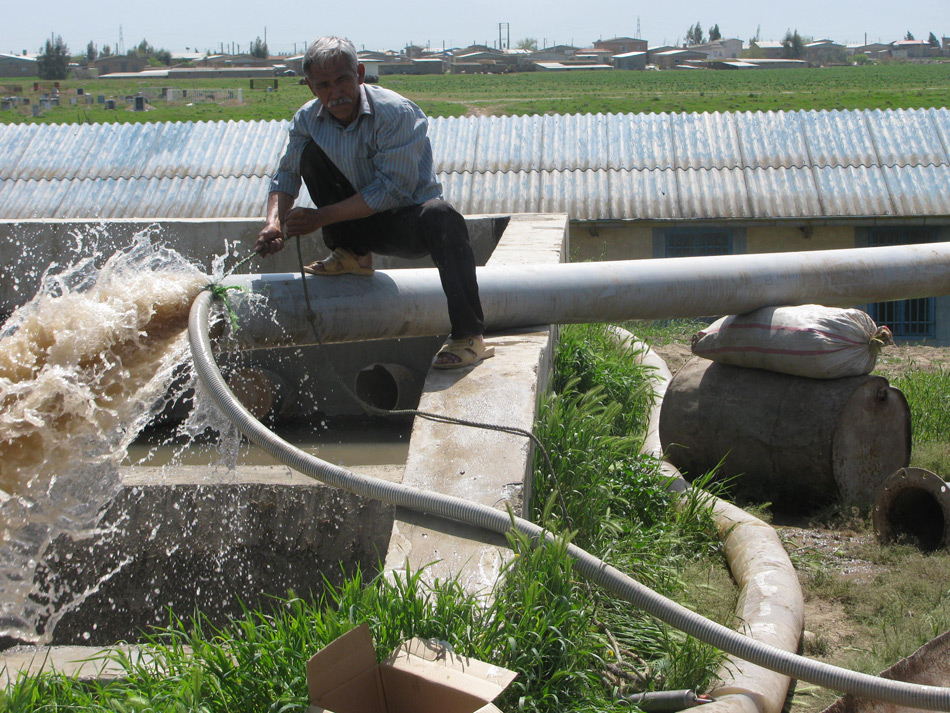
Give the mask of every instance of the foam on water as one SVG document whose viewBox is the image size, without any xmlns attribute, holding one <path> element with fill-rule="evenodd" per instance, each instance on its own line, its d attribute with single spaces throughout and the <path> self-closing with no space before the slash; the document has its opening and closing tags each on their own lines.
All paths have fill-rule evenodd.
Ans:
<svg viewBox="0 0 950 713">
<path fill-rule="evenodd" d="M 97 511 L 116 493 L 119 465 L 141 428 L 163 408 L 169 387 L 187 354 L 186 327 L 191 303 L 210 278 L 174 251 L 153 245 L 149 234 L 140 234 L 129 248 L 117 252 L 100 264 L 92 257 L 45 276 L 38 294 L 10 317 L 0 332 L 0 635 L 39 643 L 49 636 L 37 631 L 38 623 L 50 620 L 49 602 L 32 594 L 33 575 L 50 541 L 61 532 L 80 533 L 97 527 Z"/>
</svg>

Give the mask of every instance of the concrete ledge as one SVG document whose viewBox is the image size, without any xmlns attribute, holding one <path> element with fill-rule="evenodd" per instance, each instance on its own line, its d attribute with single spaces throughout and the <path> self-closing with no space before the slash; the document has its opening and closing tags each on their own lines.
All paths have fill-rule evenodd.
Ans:
<svg viewBox="0 0 950 713">
<path fill-rule="evenodd" d="M 534 450 L 530 439 L 499 432 L 434 422 L 417 417 L 414 422 L 403 484 L 448 494 L 522 515 L 529 502 Z M 554 328 L 543 325 L 529 332 L 486 334 L 486 343 L 495 347 L 496 355 L 474 368 L 458 372 L 429 370 L 418 410 L 484 423 L 505 425 L 532 431 L 540 397 L 548 385 L 555 338 Z M 503 537 L 482 533 L 464 525 L 398 509 L 385 565 L 386 571 L 426 568 L 425 580 L 459 578 L 467 592 L 484 592 L 494 586 L 508 551 Z M 561 262 L 568 252 L 566 215 L 515 215 L 511 220 L 488 265 L 493 266 Z"/>
<path fill-rule="evenodd" d="M 113 674 L 102 664 L 102 649 L 77 644 L 108 646 L 119 640 L 134 641 L 142 627 L 167 624 L 167 606 L 183 616 L 200 607 L 216 622 L 241 613 L 239 601 L 252 607 L 269 594 L 283 597 L 290 587 L 301 593 L 323 588 L 324 576 L 333 583 L 358 565 L 366 572 L 377 572 L 388 540 L 387 566 L 418 568 L 439 560 L 427 573 L 429 577 L 462 577 L 469 589 L 482 590 L 495 584 L 506 550 L 502 539 L 416 513 L 400 513 L 397 522 L 392 508 L 314 482 L 284 467 L 258 467 L 216 472 L 204 467 L 129 470 L 99 532 L 80 538 L 59 538 L 52 547 L 48 569 L 39 575 L 51 600 L 62 587 L 87 593 L 80 605 L 61 614 L 49 658 L 44 649 L 14 652 L 0 660 L 9 677 L 46 659 L 58 670 L 96 677 Z M 433 487 L 502 509 L 509 505 L 519 515 L 529 497 L 533 452 L 529 440 L 497 432 L 450 426 L 416 419 L 404 478 L 401 468 L 359 468 L 360 472 L 395 479 L 424 488 Z M 462 372 L 430 372 L 421 409 L 531 430 L 549 376 L 555 332 L 543 325 L 529 331 L 487 335 L 498 354 L 475 369 Z M 567 216 L 514 216 L 492 260 L 511 265 L 561 260 L 567 253 Z M 508 217 L 484 216 L 483 225 L 494 226 Z"/>
<path fill-rule="evenodd" d="M 125 645 L 116 645 L 111 647 L 81 646 L 39 647 L 20 647 L 6 651 L 0 663 L 0 687 L 7 687 L 16 682 L 19 676 L 35 676 L 42 672 L 55 673 L 81 681 L 110 681 L 125 677 L 126 669 L 119 661 L 124 658 L 136 663 L 147 664 L 153 660 L 150 654 L 140 647 Z"/>
<path fill-rule="evenodd" d="M 327 581 L 336 584 L 358 567 L 370 574 L 377 571 L 384 555 L 393 516 L 393 507 L 326 486 L 281 466 L 212 470 L 205 467 L 140 468 L 124 473 L 121 488 L 105 513 L 99 530 L 79 539 L 61 535 L 50 547 L 46 569 L 37 572 L 42 594 L 55 603 L 60 591 L 86 593 L 78 601 L 53 604 L 60 617 L 54 631 L 54 645 L 109 645 L 116 641 L 136 641 L 141 630 L 151 625 L 167 626 L 169 608 L 184 618 L 200 608 L 217 625 L 242 614 L 241 605 L 266 607 L 268 597 L 285 597 L 290 589 L 301 595 L 321 594 Z M 364 467 L 361 472 L 395 480 L 401 478 L 400 466 Z"/>
<path fill-rule="evenodd" d="M 0 220 L 0 259 L 4 265 L 17 265 L 17 280 L 0 280 L 0 319 L 33 298 L 47 267 L 72 265 L 82 257 L 109 255 L 129 245 L 135 235 L 149 229 L 152 242 L 166 244 L 210 274 L 214 257 L 232 252 L 236 257 L 228 261 L 228 267 L 250 253 L 250 249 L 264 223 L 262 218 L 182 219 L 154 220 L 125 219 L 105 220 L 72 220 L 46 219 L 11 221 Z M 507 216 L 493 215 L 465 216 L 477 264 L 482 265 L 489 259 L 507 223 Z M 292 246 L 279 254 L 260 261 L 251 261 L 241 272 L 299 272 L 296 246 Z M 303 256 L 310 260 L 323 257 L 326 252 L 321 234 L 302 237 Z M 380 258 L 376 266 L 383 268 L 433 266 L 430 259 L 410 260 Z"/>
</svg>

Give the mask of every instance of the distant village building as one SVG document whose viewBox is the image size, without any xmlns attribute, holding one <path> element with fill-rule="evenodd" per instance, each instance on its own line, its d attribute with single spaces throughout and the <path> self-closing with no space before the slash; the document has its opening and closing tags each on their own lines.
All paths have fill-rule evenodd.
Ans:
<svg viewBox="0 0 950 713">
<path fill-rule="evenodd" d="M 370 59 L 365 59 L 361 57 L 360 62 L 364 65 L 366 82 L 377 83 L 380 75 L 380 68 L 381 62 Z"/>
<path fill-rule="evenodd" d="M 682 49 L 680 47 L 669 45 L 664 45 L 647 48 L 647 62 L 656 65 L 658 64 L 656 57 L 665 52 Z"/>
<path fill-rule="evenodd" d="M 733 70 L 758 69 L 785 69 L 808 68 L 809 64 L 806 60 L 788 59 L 777 59 L 757 58 L 743 57 L 745 58 L 720 60 L 709 60 L 704 64 L 711 69 Z"/>
<path fill-rule="evenodd" d="M 139 72 L 143 70 L 148 66 L 148 62 L 145 58 L 126 55 L 108 55 L 110 56 L 100 57 L 91 63 L 97 71 L 99 76 L 111 74 Z"/>
<path fill-rule="evenodd" d="M 671 69 L 686 65 L 686 63 L 700 61 L 706 59 L 706 55 L 702 52 L 680 48 L 657 53 L 654 57 L 654 63 L 661 69 Z"/>
<path fill-rule="evenodd" d="M 170 53 L 171 59 L 173 65 L 181 63 L 191 63 L 203 60 L 207 55 L 207 53 L 186 51 L 187 52 L 174 52 Z"/>
<path fill-rule="evenodd" d="M 891 53 L 894 58 L 926 58 L 932 55 L 931 46 L 927 41 L 917 40 L 902 40 L 891 43 L 892 51 Z"/>
<path fill-rule="evenodd" d="M 780 41 L 755 41 L 750 43 L 750 49 L 757 49 L 763 58 L 770 59 L 780 59 L 785 57 L 785 45 Z"/>
<path fill-rule="evenodd" d="M 580 63 L 556 62 L 539 62 L 534 64 L 538 71 L 596 71 L 611 70 L 615 69 L 611 65 L 607 64 L 588 63 L 584 62 Z"/>
<path fill-rule="evenodd" d="M 568 62 L 573 63 L 600 64 L 608 64 L 611 58 L 615 53 L 605 49 L 596 49 L 581 49 L 576 52 L 573 57 L 569 58 Z"/>
<path fill-rule="evenodd" d="M 36 76 L 38 73 L 36 57 L 27 56 L 25 49 L 22 55 L 8 54 L 4 54 L 0 53 L 0 77 L 5 78 L 27 77 Z"/>
<path fill-rule="evenodd" d="M 845 46 L 826 39 L 815 41 L 805 44 L 805 55 L 807 59 L 811 64 L 816 65 L 841 64 L 846 62 L 847 55 Z"/>
<path fill-rule="evenodd" d="M 527 50 L 501 50 L 481 45 L 476 45 L 456 51 L 451 58 L 449 69 L 452 73 L 502 73 L 530 69 L 533 53 Z"/>
<path fill-rule="evenodd" d="M 733 38 L 731 39 L 722 39 L 707 43 L 695 45 L 689 45 L 686 49 L 697 52 L 703 53 L 707 59 L 713 60 L 738 58 L 743 46 L 742 40 Z"/>
<path fill-rule="evenodd" d="M 235 55 L 227 54 L 205 55 L 195 62 L 196 67 L 214 68 L 218 69 L 233 68 L 260 68 L 273 66 L 275 60 L 268 58 L 261 58 L 248 54 L 239 54 Z"/>
<path fill-rule="evenodd" d="M 620 37 L 607 40 L 598 40 L 593 43 L 594 50 L 603 50 L 607 52 L 611 55 L 622 54 L 630 52 L 646 52 L 648 48 L 647 41 L 640 39 L 625 37 Z"/>
<path fill-rule="evenodd" d="M 528 57 L 531 62 L 560 62 L 565 61 L 572 57 L 578 52 L 578 48 L 571 45 L 556 45 L 531 52 Z"/>
<path fill-rule="evenodd" d="M 880 43 L 867 43 L 863 44 L 847 44 L 845 48 L 847 56 L 852 56 L 856 54 L 863 54 L 872 59 L 878 59 L 882 57 L 889 57 L 891 53 L 892 48 L 890 44 Z"/>
<path fill-rule="evenodd" d="M 444 61 L 438 58 L 420 58 L 418 59 L 409 59 L 406 61 L 385 63 L 381 61 L 378 65 L 379 76 L 384 75 L 409 75 L 440 74 L 444 73 Z"/>
<path fill-rule="evenodd" d="M 644 51 L 630 52 L 613 56 L 612 59 L 614 68 L 620 70 L 645 70 L 647 62 L 647 53 Z"/>
</svg>

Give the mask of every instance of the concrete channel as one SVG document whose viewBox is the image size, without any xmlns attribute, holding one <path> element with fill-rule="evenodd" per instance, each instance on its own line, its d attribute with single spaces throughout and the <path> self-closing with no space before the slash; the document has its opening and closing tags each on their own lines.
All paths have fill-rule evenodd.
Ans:
<svg viewBox="0 0 950 713">
<path fill-rule="evenodd" d="M 875 273 L 890 265 L 892 254 L 885 249 L 860 254 L 861 270 L 854 269 L 855 253 L 807 255 L 800 260 L 785 258 L 791 269 L 778 280 L 771 256 L 740 259 L 756 278 L 743 283 L 742 297 L 712 305 L 699 294 L 679 295 L 676 308 L 667 314 L 671 301 L 663 296 L 681 291 L 681 283 L 693 266 L 685 260 L 668 264 L 669 273 L 653 279 L 653 300 L 644 306 L 635 296 L 645 288 L 644 267 L 608 266 L 605 272 L 571 268 L 566 281 L 585 273 L 585 296 L 558 300 L 562 313 L 553 314 L 533 304 L 507 325 L 496 323 L 487 340 L 501 355 L 471 372 L 426 375 L 419 408 L 477 421 L 531 429 L 540 395 L 547 385 L 555 336 L 550 325 L 527 325 L 524 315 L 543 315 L 559 322 L 604 321 L 621 318 L 690 316 L 700 309 L 726 313 L 768 304 L 785 304 L 768 300 L 813 298 L 851 301 L 868 289 L 881 299 L 898 299 L 919 288 L 919 270 L 927 266 L 933 274 L 922 281 L 928 289 L 942 289 L 947 279 L 943 270 L 950 248 L 945 246 L 933 255 L 907 249 L 900 256 L 904 272 L 884 286 L 866 287 Z M 527 485 L 532 455 L 529 443 L 499 432 L 460 431 L 457 427 L 418 422 L 414 425 L 402 483 L 421 491 L 435 492 L 486 506 L 491 522 L 500 525 L 507 507 L 519 514 L 531 496 Z M 394 512 L 384 559 L 386 569 L 429 566 L 428 576 L 441 578 L 459 575 L 468 591 L 483 591 L 495 583 L 504 555 L 498 540 L 424 515 Z M 537 265 L 533 285 L 547 280 L 545 267 L 565 260 L 567 216 L 512 216 L 487 265 L 493 284 L 486 292 L 497 299 L 505 280 L 519 279 L 518 266 Z M 797 638 L 799 613 L 790 612 L 789 636 L 772 644 L 768 632 L 753 629 L 740 636 L 717 625 L 705 632 L 724 650 L 776 671 L 822 685 L 842 684 L 839 671 L 795 657 L 789 638 Z M 883 686 L 875 678 L 853 673 L 842 689 L 891 701 L 911 701 L 932 709 L 946 710 L 946 691 L 906 685 Z M 724 693 L 728 699 L 716 710 L 776 712 L 781 707 L 784 685 L 771 695 L 758 686 L 759 676 L 751 675 Z M 718 292 L 722 280 L 735 281 L 728 260 L 705 260 L 702 272 L 689 278 L 705 292 Z M 654 613 L 656 599 L 644 596 L 640 585 L 619 573 L 612 581 L 633 602 Z M 738 564 L 752 571 L 764 561 L 773 573 L 778 568 L 792 570 L 779 544 L 778 553 L 758 553 Z M 321 539 L 338 530 L 349 518 L 339 518 L 340 502 L 331 503 Z M 697 617 L 674 604 L 671 613 L 681 631 L 693 632 Z M 581 568 L 592 578 L 609 568 L 587 556 Z M 852 278 L 843 290 L 828 275 L 843 272 Z M 545 285 L 549 300 L 560 289 L 556 283 Z M 720 283 L 703 284 L 718 269 Z M 724 512 L 725 519 L 736 523 L 737 513 Z M 618 299 L 618 284 L 627 286 L 623 299 Z M 34 661 L 46 657 L 48 652 L 34 652 Z M 799 283 L 797 270 L 812 280 Z M 178 551 L 164 547 L 165 559 Z M 754 609 L 759 593 L 750 589 Z M 175 578 L 193 588 L 194 580 Z M 218 374 L 219 391 L 228 391 Z M 264 581 L 274 580 L 267 566 Z M 210 355 L 207 338 L 201 350 Z M 631 313 L 631 304 L 644 313 Z M 82 638 L 92 636 L 87 626 Z"/>
<path fill-rule="evenodd" d="M 469 591 L 484 592 L 494 585 L 507 552 L 504 541 L 459 524 L 400 510 L 319 484 L 283 466 L 244 466 L 231 471 L 185 466 L 172 468 L 135 468 L 123 472 L 121 489 L 102 520 L 122 525 L 84 538 L 59 537 L 49 559 L 59 564 L 41 587 L 50 592 L 66 587 L 90 592 L 79 605 L 60 613 L 51 647 L 17 647 L 5 652 L 0 667 L 7 681 L 40 668 L 91 677 L 109 677 L 118 671 L 105 657 L 117 641 L 135 641 L 138 630 L 151 624 L 166 625 L 168 605 L 178 612 L 205 609 L 218 621 L 240 613 L 239 599 L 251 607 L 268 597 L 322 590 L 324 579 L 335 582 L 358 567 L 364 572 L 425 568 L 426 578 L 459 577 Z M 540 396 L 547 386 L 555 337 L 551 325 L 488 335 L 497 355 L 471 371 L 426 371 L 442 338 L 419 338 L 326 346 L 336 370 L 352 384 L 362 367 L 375 363 L 401 364 L 418 376 L 419 410 L 531 430 Z M 406 463 L 360 468 L 360 472 L 458 496 L 520 514 L 528 501 L 533 452 L 529 440 L 501 432 L 454 426 L 417 418 L 412 426 Z M 473 216 L 469 223 L 480 264 L 501 265 L 560 262 L 568 253 L 566 215 Z M 346 398 L 320 393 L 334 387 L 326 378 L 299 399 L 298 409 L 353 408 Z M 220 235 L 220 228 L 163 226 L 161 236 L 178 235 L 187 246 L 189 237 Z M 259 362 L 292 380 L 300 375 L 274 365 L 263 351 Z M 308 352 L 288 362 L 301 370 L 318 362 Z M 19 295 L 5 287 L 0 304 L 16 306 Z M 286 271 L 294 267 L 275 262 L 272 269 Z M 56 226 L 69 232 L 82 226 Z"/>
</svg>

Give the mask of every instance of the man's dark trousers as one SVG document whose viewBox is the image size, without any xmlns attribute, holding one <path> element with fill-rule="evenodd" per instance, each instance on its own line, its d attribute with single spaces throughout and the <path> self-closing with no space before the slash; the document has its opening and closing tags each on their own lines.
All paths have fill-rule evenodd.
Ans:
<svg viewBox="0 0 950 713">
<path fill-rule="evenodd" d="M 324 241 L 329 249 L 344 248 L 359 256 L 371 253 L 414 259 L 429 254 L 438 269 L 447 304 L 453 340 L 483 334 L 484 320 L 478 292 L 474 259 L 464 218 L 444 199 L 431 199 L 422 204 L 383 211 L 362 219 L 337 223 L 323 228 Z M 349 181 L 312 140 L 306 146 L 301 157 L 300 173 L 315 204 L 321 206 L 339 202 L 357 193 Z"/>
</svg>

